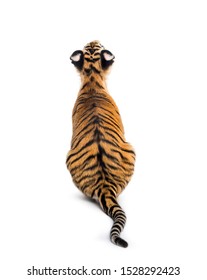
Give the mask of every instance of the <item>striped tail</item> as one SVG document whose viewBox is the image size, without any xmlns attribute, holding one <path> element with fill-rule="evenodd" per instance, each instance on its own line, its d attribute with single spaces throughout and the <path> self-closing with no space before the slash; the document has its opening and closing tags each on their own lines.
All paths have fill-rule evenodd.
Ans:
<svg viewBox="0 0 207 280">
<path fill-rule="evenodd" d="M 113 192 L 108 190 L 107 192 L 104 192 L 100 195 L 99 200 L 101 207 L 106 214 L 112 218 L 114 222 L 110 232 L 110 240 L 115 244 L 122 247 L 126 248 L 128 245 L 128 243 L 120 237 L 120 234 L 123 229 L 125 225 L 126 220 L 126 216 L 125 213 L 117 202 L 116 197 L 113 193 Z"/>
</svg>

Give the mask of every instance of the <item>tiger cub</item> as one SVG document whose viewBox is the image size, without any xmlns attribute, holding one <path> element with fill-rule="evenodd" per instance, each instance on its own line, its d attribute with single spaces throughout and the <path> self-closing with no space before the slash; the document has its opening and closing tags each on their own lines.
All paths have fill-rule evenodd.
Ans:
<svg viewBox="0 0 207 280">
<path fill-rule="evenodd" d="M 113 54 L 102 46 L 99 41 L 92 41 L 85 46 L 83 50 L 76 50 L 70 57 L 71 61 L 80 73 L 81 81 L 81 87 L 73 109 L 72 117 L 73 127 L 73 134 L 71 144 L 71 150 L 68 152 L 66 161 L 67 167 L 70 172 L 75 185 L 88 197 L 96 200 L 105 213 L 113 219 L 113 224 L 110 234 L 110 238 L 113 243 L 122 247 L 127 247 L 128 243 L 119 236 L 125 224 L 126 220 L 125 213 L 117 202 L 117 196 L 121 193 L 128 183 L 134 171 L 135 153 L 131 145 L 125 141 L 124 130 L 118 108 L 111 96 L 109 95 L 106 84 L 106 75 L 115 58 Z"/>
</svg>

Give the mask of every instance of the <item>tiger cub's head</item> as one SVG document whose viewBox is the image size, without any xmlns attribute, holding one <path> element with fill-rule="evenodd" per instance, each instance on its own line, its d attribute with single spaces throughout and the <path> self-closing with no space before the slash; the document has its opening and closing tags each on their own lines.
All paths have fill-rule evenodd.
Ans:
<svg viewBox="0 0 207 280">
<path fill-rule="evenodd" d="M 74 52 L 73 53 L 70 58 L 72 63 L 73 63 L 82 76 L 89 76 L 93 73 L 100 74 L 104 75 L 113 63 L 114 61 L 115 56 L 108 50 L 107 50 L 101 45 L 99 41 L 92 41 L 85 46 L 83 50 L 78 50 Z"/>
</svg>

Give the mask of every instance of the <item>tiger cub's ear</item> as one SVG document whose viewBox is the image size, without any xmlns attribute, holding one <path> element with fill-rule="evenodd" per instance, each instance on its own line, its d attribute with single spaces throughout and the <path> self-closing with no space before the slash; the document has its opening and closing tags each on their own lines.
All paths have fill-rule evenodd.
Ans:
<svg viewBox="0 0 207 280">
<path fill-rule="evenodd" d="M 83 52 L 80 50 L 78 50 L 74 52 L 73 53 L 70 57 L 71 61 L 79 71 L 81 71 L 83 66 L 83 60 L 84 62 L 83 56 Z"/>
<path fill-rule="evenodd" d="M 101 62 L 102 68 L 105 70 L 106 69 L 113 64 L 115 56 L 109 51 L 107 50 L 102 50 L 101 53 Z"/>
</svg>

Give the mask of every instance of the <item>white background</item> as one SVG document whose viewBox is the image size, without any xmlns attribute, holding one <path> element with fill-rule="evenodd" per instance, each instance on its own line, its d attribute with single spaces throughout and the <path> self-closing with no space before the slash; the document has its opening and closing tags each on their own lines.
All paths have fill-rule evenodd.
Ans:
<svg viewBox="0 0 207 280">
<path fill-rule="evenodd" d="M 27 275 L 27 269 L 33 267 L 42 268 L 49 266 L 56 268 L 78 268 L 84 265 L 89 268 L 110 268 L 113 273 L 111 277 L 102 276 L 101 279 L 134 279 L 139 276 L 120 276 L 122 266 L 181 266 L 181 276 L 159 276 L 159 279 L 207 280 L 206 263 L 206 218 L 207 156 L 207 11 L 205 1 L 160 1 L 108 1 L 49 1 L 45 0 L 29 1 L 1 1 L 0 8 L 1 47 L 0 54 L 0 132 L 0 169 L 1 256 L 1 279 L 69 279 L 65 276 L 32 277 Z M 65 165 L 65 158 L 70 146 L 71 132 L 71 113 L 80 85 L 79 77 L 69 59 L 70 54 L 96 38 L 117 57 L 108 80 L 108 87 L 120 110 L 125 128 L 127 140 L 134 146 L 137 154 L 136 169 L 132 180 L 119 199 L 128 217 L 126 226 L 122 235 L 129 243 L 129 247 L 125 249 L 112 245 L 109 240 L 109 233 L 112 222 L 95 204 L 85 199 L 73 184 Z M 76 276 L 71 279 L 97 279 L 97 277 Z M 158 279 L 154 275 L 145 279 Z"/>
</svg>

